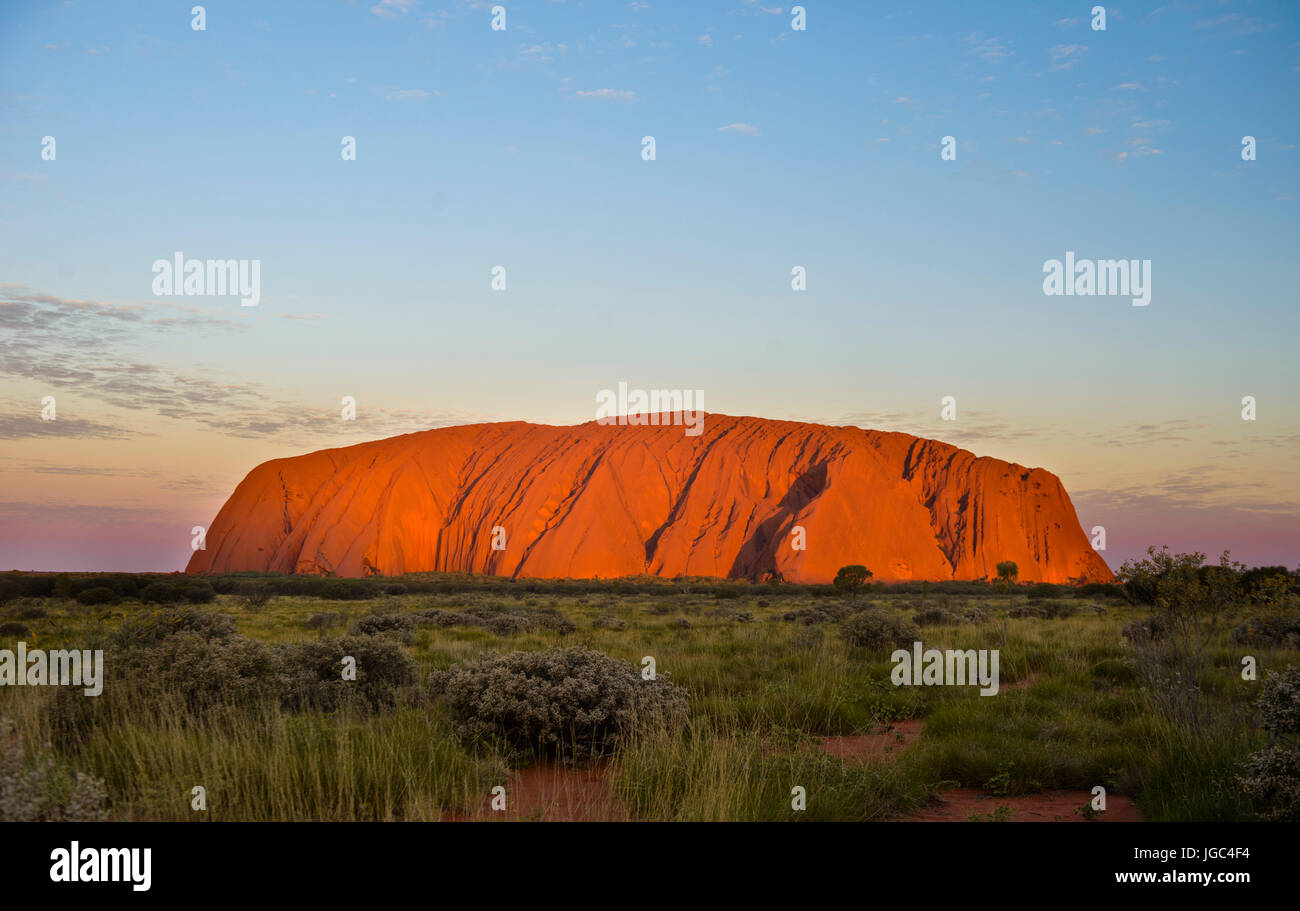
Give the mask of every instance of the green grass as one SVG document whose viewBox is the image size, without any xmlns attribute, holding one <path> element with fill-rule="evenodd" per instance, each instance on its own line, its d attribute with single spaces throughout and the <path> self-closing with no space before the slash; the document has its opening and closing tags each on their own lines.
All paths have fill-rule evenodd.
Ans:
<svg viewBox="0 0 1300 911">
<path fill-rule="evenodd" d="M 999 648 L 1002 693 L 984 698 L 972 687 L 894 687 L 888 655 L 849 647 L 833 623 L 809 626 L 780 619 L 787 611 L 852 601 L 766 590 L 723 599 L 666 585 L 660 590 L 503 594 L 495 589 L 392 595 L 345 601 L 278 594 L 256 610 L 232 593 L 200 607 L 234 616 L 241 633 L 271 644 L 342 635 L 354 621 L 374 611 L 453 610 L 494 604 L 556 609 L 578 625 L 571 635 L 545 630 L 501 637 L 481 628 L 420 626 L 400 640 L 425 674 L 483 653 L 581 645 L 640 666 L 643 655 L 690 694 L 691 719 L 683 731 L 634 739 L 608 766 L 611 788 L 638 820 L 884 820 L 908 814 L 949 786 L 979 787 L 1013 795 L 1045 789 L 1089 790 L 1096 785 L 1134 797 L 1148 820 L 1248 819 L 1254 811 L 1232 782 L 1236 764 L 1263 741 L 1248 712 L 1260 684 L 1239 679 L 1241 654 L 1254 654 L 1265 668 L 1300 662 L 1297 652 L 1233 646 L 1224 632 L 1214 641 L 1200 695 L 1203 721 L 1195 731 L 1162 715 L 1142 687 L 1120 629 L 1144 612 L 1110 600 L 1099 613 L 1086 601 L 1073 601 L 1079 612 L 1062 619 L 1007 618 L 1008 596 L 998 593 L 952 597 L 952 606 L 977 605 L 990 615 L 987 623 L 925 626 L 920 631 L 927 648 Z M 113 819 L 191 820 L 191 788 L 206 787 L 209 819 L 358 820 L 433 819 L 474 809 L 507 772 L 503 757 L 461 745 L 442 705 L 427 701 L 380 716 L 286 715 L 271 707 L 224 718 L 135 711 L 127 723 L 95 729 L 84 743 L 55 747 L 57 762 L 105 780 Z M 128 617 L 156 608 L 133 601 L 89 608 L 67 598 L 21 599 L 45 607 L 48 616 L 25 620 L 28 648 L 107 648 L 110 634 Z M 924 717 L 926 728 L 914 744 L 889 761 L 840 761 L 815 749 L 816 737 L 868 733 L 884 722 Z M 0 688 L 0 714 L 14 720 L 25 743 L 51 741 L 48 688 Z M 923 603 L 917 594 L 872 593 L 859 598 L 909 618 Z M 304 621 L 324 611 L 344 614 L 342 626 L 309 630 Z M 596 628 L 594 621 L 611 614 L 627 622 L 623 629 Z M 805 788 L 807 809 L 791 810 L 791 788 Z M 740 622 L 718 611 L 749 611 L 754 621 Z M 0 607 L 5 620 L 19 601 Z"/>
</svg>

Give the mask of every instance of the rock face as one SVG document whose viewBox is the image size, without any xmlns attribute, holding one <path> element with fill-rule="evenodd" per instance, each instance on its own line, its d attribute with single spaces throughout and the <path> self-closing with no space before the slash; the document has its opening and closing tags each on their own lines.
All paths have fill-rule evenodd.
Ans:
<svg viewBox="0 0 1300 911">
<path fill-rule="evenodd" d="M 449 427 L 267 462 L 253 469 L 224 504 L 187 572 L 266 571 L 357 576 L 425 571 L 460 571 L 522 577 L 714 576 L 761 579 L 778 572 L 786 581 L 827 582 L 845 564 L 864 564 L 883 581 L 993 578 L 998 561 L 1015 560 L 1021 581 L 1110 580 L 1113 573 L 1090 546 L 1062 484 L 1052 473 L 975 455 L 948 444 L 905 434 L 713 414 L 706 417 L 703 435 L 685 436 L 682 426 L 540 425 L 518 422 Z M 794 526 L 802 526 L 806 549 L 795 549 Z"/>
</svg>

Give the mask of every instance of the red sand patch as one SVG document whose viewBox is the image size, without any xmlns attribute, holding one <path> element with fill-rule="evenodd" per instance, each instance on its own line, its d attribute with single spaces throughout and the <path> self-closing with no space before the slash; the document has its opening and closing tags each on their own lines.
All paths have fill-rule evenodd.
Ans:
<svg viewBox="0 0 1300 911">
<path fill-rule="evenodd" d="M 822 752 L 849 761 L 862 761 L 875 758 L 895 758 L 924 730 L 924 719 L 909 719 L 884 725 L 872 733 L 861 735 L 831 736 L 822 738 L 819 747 Z"/>
<path fill-rule="evenodd" d="M 997 797 L 973 788 L 961 788 L 942 793 L 937 805 L 898 820 L 908 822 L 938 822 L 965 821 L 974 816 L 986 817 L 1002 806 L 1013 810 L 1009 822 L 1087 822 L 1085 817 L 1073 812 L 1091 801 L 1092 797 L 1088 791 L 1055 791 L 1009 797 Z M 1143 818 L 1132 800 L 1121 795 L 1107 795 L 1107 810 L 1095 821 L 1104 822 L 1140 822 Z"/>
<path fill-rule="evenodd" d="M 492 795 L 486 797 L 477 813 L 469 817 L 460 817 L 461 821 L 530 821 L 574 822 L 625 821 L 630 818 L 628 812 L 612 795 L 606 769 L 600 766 L 583 769 L 573 769 L 548 763 L 534 765 L 512 772 L 504 785 L 506 789 L 506 810 L 492 810 Z"/>
</svg>

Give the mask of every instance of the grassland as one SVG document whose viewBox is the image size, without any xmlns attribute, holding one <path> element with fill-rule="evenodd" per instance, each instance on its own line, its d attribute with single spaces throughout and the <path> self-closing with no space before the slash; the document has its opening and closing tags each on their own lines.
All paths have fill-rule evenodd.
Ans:
<svg viewBox="0 0 1300 911">
<path fill-rule="evenodd" d="M 338 599 L 304 594 L 266 594 L 236 578 L 199 609 L 229 616 L 241 635 L 271 645 L 342 636 L 367 616 L 533 612 L 559 621 L 519 631 L 421 622 L 377 634 L 413 658 L 420 678 L 482 654 L 583 646 L 639 667 L 646 656 L 689 696 L 690 716 L 684 727 L 638 735 L 599 766 L 613 798 L 636 820 L 886 820 L 907 817 L 949 789 L 966 787 L 1006 796 L 1056 790 L 1088 792 L 1097 784 L 1134 800 L 1149 820 L 1245 820 L 1259 811 L 1235 779 L 1242 759 L 1269 742 L 1252 709 L 1262 682 L 1241 679 L 1242 655 L 1251 654 L 1265 671 L 1300 662 L 1296 648 L 1236 645 L 1228 622 L 1208 631 L 1194 724 L 1151 690 L 1142 662 L 1161 660 L 1124 637 L 1124 627 L 1153 613 L 1119 598 L 1060 591 L 1000 591 L 984 585 L 877 587 L 847 595 L 818 587 L 721 585 L 702 581 L 534 585 L 455 579 L 441 590 L 421 591 L 409 580 Z M 494 785 L 509 784 L 517 757 L 459 738 L 447 706 L 425 692 L 400 699 L 384 711 L 284 711 L 276 705 L 210 706 L 200 712 L 175 702 L 116 694 L 124 709 L 75 738 L 63 736 L 55 687 L 0 687 L 0 716 L 12 720 L 11 744 L 24 744 L 29 767 L 42 744 L 56 804 L 80 772 L 103 781 L 109 818 L 133 820 L 433 820 L 474 815 Z M 975 686 L 893 686 L 889 650 L 852 647 L 841 633 L 842 618 L 872 606 L 919 626 L 926 647 L 1000 650 L 1001 692 L 982 697 Z M 104 649 L 109 664 L 118 656 L 115 632 L 163 608 L 128 596 L 90 605 L 67 595 L 9 598 L 0 609 L 1 647 Z M 864 735 L 903 719 L 924 719 L 924 731 L 913 744 L 888 755 L 842 760 L 818 748 L 824 738 Z M 794 784 L 807 790 L 806 810 L 790 807 Z M 206 788 L 207 810 L 191 807 L 193 786 Z"/>
</svg>

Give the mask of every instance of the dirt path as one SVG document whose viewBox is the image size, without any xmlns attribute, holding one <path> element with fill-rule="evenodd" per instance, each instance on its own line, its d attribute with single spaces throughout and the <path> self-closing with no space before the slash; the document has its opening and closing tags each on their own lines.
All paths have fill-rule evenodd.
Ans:
<svg viewBox="0 0 1300 911">
<path fill-rule="evenodd" d="M 550 763 L 538 763 L 512 772 L 504 785 L 506 789 L 506 810 L 492 809 L 493 796 L 489 794 L 475 814 L 457 817 L 455 821 L 538 821 L 563 822 L 626 821 L 630 819 L 628 811 L 613 795 L 606 766 L 599 765 L 584 769 L 574 769 Z"/>
<path fill-rule="evenodd" d="M 874 758 L 895 758 L 922 733 L 925 725 L 924 719 L 909 719 L 880 726 L 876 731 L 861 735 L 828 736 L 822 738 L 818 748 L 824 753 L 849 761 L 862 761 Z"/>
<path fill-rule="evenodd" d="M 1088 791 L 1054 791 L 1010 797 L 997 797 L 975 788 L 961 788 L 942 793 L 936 805 L 895 821 L 912 822 L 940 822 L 963 821 L 976 817 L 1014 822 L 1081 822 L 1088 821 L 1084 815 L 1074 813 L 1093 799 Z M 1108 795 L 1106 812 L 1096 820 L 1102 822 L 1142 822 L 1142 816 L 1131 799 L 1121 795 Z M 1000 807 L 1011 811 L 1008 819 Z"/>
</svg>

